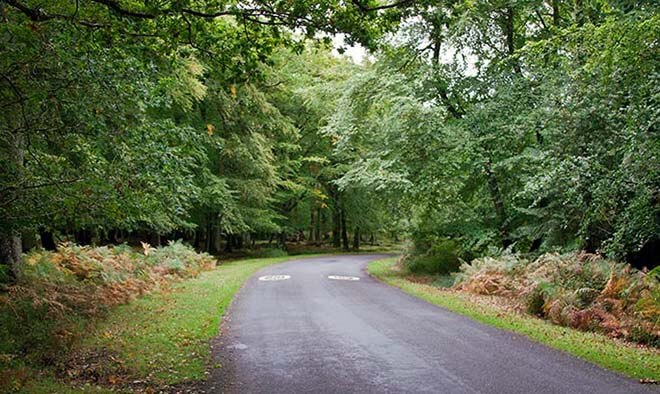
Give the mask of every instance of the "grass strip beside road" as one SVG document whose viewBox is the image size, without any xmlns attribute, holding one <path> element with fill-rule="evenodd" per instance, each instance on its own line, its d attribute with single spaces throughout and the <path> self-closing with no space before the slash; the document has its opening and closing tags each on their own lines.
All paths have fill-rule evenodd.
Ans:
<svg viewBox="0 0 660 394">
<path fill-rule="evenodd" d="M 412 282 L 406 279 L 406 273 L 392 269 L 396 263 L 396 257 L 371 262 L 368 267 L 369 274 L 388 284 L 399 288 L 405 292 L 429 302 L 488 325 L 522 334 L 535 341 L 565 352 L 606 368 L 619 372 L 632 378 L 660 381 L 660 352 L 653 349 L 622 343 L 600 334 L 578 331 L 570 328 L 558 326 L 537 318 L 499 309 L 489 305 L 473 303 L 457 292 L 444 290 L 431 285 Z"/>
<path fill-rule="evenodd" d="M 82 353 L 108 352 L 122 369 L 129 372 L 132 379 L 142 379 L 157 385 L 170 385 L 188 381 L 203 380 L 211 358 L 209 340 L 218 335 L 221 319 L 236 293 L 247 279 L 261 268 L 286 261 L 315 257 L 311 255 L 300 255 L 293 257 L 289 256 L 235 261 L 219 265 L 216 269 L 202 273 L 199 277 L 181 282 L 168 291 L 145 296 L 113 310 L 107 319 L 97 325 L 94 335 L 89 335 L 83 345 Z"/>
</svg>

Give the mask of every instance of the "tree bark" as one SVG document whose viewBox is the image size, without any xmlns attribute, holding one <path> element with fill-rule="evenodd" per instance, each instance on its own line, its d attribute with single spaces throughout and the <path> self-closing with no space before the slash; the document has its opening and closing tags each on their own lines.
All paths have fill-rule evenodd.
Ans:
<svg viewBox="0 0 660 394">
<path fill-rule="evenodd" d="M 341 247 L 341 210 L 337 203 L 333 212 L 333 229 L 332 233 L 333 241 L 333 247 L 337 248 Z"/>
<path fill-rule="evenodd" d="M 11 176 L 12 181 L 15 181 L 16 189 L 11 192 L 5 194 L 0 202 L 9 201 L 9 211 L 13 206 L 23 203 L 20 194 L 24 193 L 22 187 L 24 175 L 24 155 L 25 137 L 20 131 L 10 136 L 6 152 L 9 157 L 2 161 L 7 164 L 0 169 L 0 171 L 7 171 Z M 19 229 L 13 227 L 11 222 L 13 219 L 6 220 L 0 216 L 0 226 L 5 227 L 0 229 L 0 264 L 8 265 L 8 272 L 11 281 L 17 282 L 20 279 L 22 270 L 21 254 L 22 250 L 22 242 Z M 19 195 L 13 195 L 15 193 Z"/>
<path fill-rule="evenodd" d="M 317 245 L 321 243 L 321 224 L 322 214 L 320 206 L 318 208 L 317 206 L 316 221 L 315 238 L 315 242 Z"/>
<path fill-rule="evenodd" d="M 353 244 L 353 249 L 355 250 L 359 250 L 360 246 L 360 236 L 361 236 L 360 232 L 360 228 L 358 225 L 355 229 Z"/>
<path fill-rule="evenodd" d="M 552 11 L 552 15 L 553 25 L 558 28 L 561 20 L 559 8 L 559 0 L 553 0 L 551 1 Z"/>
<path fill-rule="evenodd" d="M 74 236 L 77 244 L 82 246 L 83 245 L 89 245 L 91 242 L 92 238 L 91 233 L 89 230 L 84 229 L 80 229 L 76 231 L 75 232 Z"/>
<path fill-rule="evenodd" d="M 509 56 L 513 56 L 516 50 L 515 43 L 515 13 L 513 7 L 508 7 L 505 12 L 505 17 L 504 30 L 506 41 L 507 50 Z M 512 65 L 515 72 L 519 74 L 521 73 L 520 65 L 516 59 L 511 59 Z"/>
<path fill-rule="evenodd" d="M 229 234 L 227 234 L 226 237 L 225 252 L 230 253 L 233 251 L 233 235 Z"/>
<path fill-rule="evenodd" d="M 492 165 L 489 159 L 484 162 L 484 171 L 486 175 L 488 185 L 493 203 L 502 240 L 503 247 L 507 247 L 509 245 L 508 236 L 508 232 L 506 228 L 506 214 L 503 200 L 497 178 L 492 170 Z"/>
<path fill-rule="evenodd" d="M 452 116 L 457 119 L 461 118 L 464 114 L 461 108 L 456 105 L 450 100 L 448 90 L 446 86 L 442 85 L 438 85 L 438 90 L 441 101 L 447 109 Z M 440 63 L 441 42 L 441 38 L 439 34 L 434 32 L 433 34 L 434 36 L 433 53 L 432 57 L 433 61 L 433 67 L 436 73 L 440 72 L 439 71 Z"/>
<path fill-rule="evenodd" d="M 22 246 L 21 237 L 16 234 L 4 234 L 0 234 L 0 264 L 7 265 L 8 267 L 8 272 L 11 281 L 15 282 L 19 280 L 21 276 L 21 252 Z"/>
<path fill-rule="evenodd" d="M 42 227 L 38 230 L 41 242 L 41 246 L 45 249 L 51 251 L 55 251 L 56 249 L 56 243 L 54 239 L 53 233 L 49 231 Z"/>
<path fill-rule="evenodd" d="M 283 230 L 280 234 L 279 239 L 279 243 L 282 250 L 287 251 L 288 251 L 287 245 L 286 242 L 286 234 Z"/>
<path fill-rule="evenodd" d="M 315 218 L 314 211 L 314 207 L 312 202 L 312 205 L 310 209 L 310 219 L 309 234 L 309 238 L 308 236 L 309 241 L 313 241 L 314 239 Z"/>
<path fill-rule="evenodd" d="M 349 250 L 349 246 L 348 235 L 346 225 L 346 212 L 345 207 L 342 206 L 341 211 L 341 233 L 343 248 L 345 250 Z"/>
<path fill-rule="evenodd" d="M 197 229 L 194 234 L 194 247 L 196 250 L 201 251 L 202 249 L 202 235 L 201 237 L 202 231 L 199 229 Z"/>
<path fill-rule="evenodd" d="M 159 233 L 153 233 L 151 237 L 151 243 L 153 246 L 160 247 L 162 244 L 161 234 Z"/>
<path fill-rule="evenodd" d="M 330 194 L 333 201 L 332 222 L 332 243 L 334 248 L 340 248 L 341 246 L 340 234 L 341 228 L 340 205 L 340 194 L 335 186 L 330 186 Z"/>
</svg>

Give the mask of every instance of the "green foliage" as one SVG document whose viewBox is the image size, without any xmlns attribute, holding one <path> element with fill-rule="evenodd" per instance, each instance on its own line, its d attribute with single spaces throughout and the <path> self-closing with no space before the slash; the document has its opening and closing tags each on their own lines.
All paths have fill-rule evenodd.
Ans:
<svg viewBox="0 0 660 394">
<path fill-rule="evenodd" d="M 360 9 L 357 4 L 330 2 L 321 6 L 300 2 L 295 5 L 250 5 L 185 1 L 172 6 L 93 2 L 73 3 L 58 0 L 37 6 L 30 1 L 12 3 L 3 8 L 4 22 L 1 27 L 0 96 L 6 106 L 0 117 L 0 239 L 51 233 L 56 239 L 103 243 L 158 236 L 187 237 L 199 248 L 218 253 L 220 239 L 281 235 L 282 239 L 306 230 L 310 224 L 292 220 L 297 215 L 310 219 L 299 211 L 323 204 L 323 216 L 329 218 L 328 202 L 312 197 L 315 190 L 333 189 L 332 182 L 338 178 L 339 160 L 326 160 L 332 151 L 329 139 L 318 144 L 318 131 L 332 109 L 331 101 L 355 66 L 331 56 L 324 39 L 313 44 L 304 40 L 322 31 L 353 31 L 346 41 L 374 45 L 373 39 L 395 25 L 383 14 Z M 379 220 L 360 218 L 357 212 L 365 203 L 353 205 L 351 227 L 371 231 L 380 230 Z M 14 252 L 2 250 L 2 264 Z M 291 35 L 290 27 L 306 35 Z"/>
<path fill-rule="evenodd" d="M 410 237 L 413 245 L 406 263 L 410 272 L 450 274 L 465 260 L 487 255 L 455 275 L 488 293 L 517 294 L 520 284 L 514 280 L 544 253 L 583 250 L 623 261 L 646 255 L 660 240 L 658 104 L 660 78 L 657 59 L 658 5 L 652 2 L 589 1 L 437 2 L 290 2 L 258 3 L 187 0 L 174 2 L 32 1 L 3 2 L 0 42 L 0 283 L 14 283 L 21 272 L 19 235 L 26 249 L 68 241 L 98 245 L 180 238 L 209 253 L 247 247 L 266 240 L 278 246 L 263 253 L 280 256 L 291 240 L 359 249 L 361 243 Z M 85 316 L 106 304 L 94 289 L 103 288 L 123 303 L 135 294 L 158 285 L 152 275 L 174 278 L 195 276 L 205 265 L 181 242 L 141 255 L 126 246 L 89 248 L 67 245 L 62 251 L 28 254 L 23 271 L 30 286 L 10 287 L 27 300 L 40 299 L 37 315 L 68 308 L 80 308 Z M 608 305 L 601 295 L 613 275 L 626 278 L 620 266 L 594 261 L 571 264 L 542 260 L 549 271 L 524 286 L 528 309 L 563 324 L 598 328 L 625 337 L 644 337 L 659 298 L 637 274 L 617 296 L 621 304 Z M 361 66 L 332 54 L 328 43 L 338 33 L 373 50 Z M 604 322 L 619 307 L 643 328 L 625 322 L 613 331 Z M 657 265 L 654 259 L 637 264 Z"/>
<path fill-rule="evenodd" d="M 460 266 L 460 247 L 457 242 L 447 239 L 441 239 L 439 240 L 434 240 L 429 248 L 424 252 L 415 252 L 404 260 L 404 264 L 409 271 L 415 273 L 420 273 L 436 275 L 445 275 L 457 271 Z"/>
<path fill-rule="evenodd" d="M 267 258 L 284 257 L 288 255 L 289 254 L 285 251 L 281 249 L 277 248 L 265 248 L 260 250 L 259 249 L 258 255 L 263 258 Z"/>
<path fill-rule="evenodd" d="M 0 297 L 0 353 L 46 364 L 63 361 L 68 355 L 67 350 L 79 337 L 92 317 L 104 316 L 110 307 L 129 302 L 139 295 L 168 287 L 170 282 L 192 277 L 215 266 L 215 259 L 208 255 L 196 253 L 191 247 L 178 241 L 161 248 L 153 248 L 145 243 L 141 252 L 125 246 L 95 248 L 70 244 L 59 246 L 57 252 L 34 251 L 24 256 L 26 266 L 20 283 L 7 287 Z"/>
<path fill-rule="evenodd" d="M 412 238 L 446 237 L 456 240 L 467 253 L 477 256 L 505 249 L 532 254 L 583 249 L 623 260 L 657 241 L 660 228 L 658 197 L 660 144 L 653 124 L 657 124 L 658 62 L 653 59 L 660 27 L 656 6 L 647 3 L 633 9 L 616 2 L 585 2 L 574 10 L 565 2 L 556 2 L 556 9 L 540 11 L 529 3 L 460 3 L 428 6 L 417 19 L 400 28 L 400 39 L 387 48 L 375 63 L 354 76 L 324 130 L 336 140 L 336 152 L 354 153 L 352 164 L 338 182 L 341 187 L 364 187 L 381 192 L 385 197 L 406 207 L 411 213 Z"/>
</svg>

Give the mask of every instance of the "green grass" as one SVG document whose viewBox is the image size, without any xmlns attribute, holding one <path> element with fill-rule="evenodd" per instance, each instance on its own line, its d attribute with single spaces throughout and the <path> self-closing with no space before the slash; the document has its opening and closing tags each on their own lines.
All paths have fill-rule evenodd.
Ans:
<svg viewBox="0 0 660 394">
<path fill-rule="evenodd" d="M 368 268 L 370 274 L 386 283 L 399 288 L 405 292 L 447 309 L 461 314 L 488 325 L 522 334 L 533 340 L 618 372 L 633 378 L 660 380 L 660 353 L 656 350 L 621 343 L 599 334 L 583 332 L 555 325 L 537 318 L 504 311 L 491 306 L 474 303 L 456 293 L 444 291 L 433 286 L 407 281 L 404 274 L 391 269 L 397 260 L 393 258 L 371 262 Z"/>
<path fill-rule="evenodd" d="M 105 349 L 117 359 L 117 364 L 129 371 L 133 377 L 148 379 L 157 384 L 172 384 L 203 379 L 211 358 L 209 340 L 217 335 L 221 318 L 233 297 L 247 279 L 258 270 L 269 265 L 310 256 L 282 257 L 242 260 L 220 265 L 214 270 L 202 273 L 198 278 L 187 280 L 176 285 L 169 291 L 143 297 L 129 304 L 116 308 L 102 323 L 98 324 L 94 334 L 87 337 L 83 345 L 83 350 L 89 352 Z"/>
</svg>

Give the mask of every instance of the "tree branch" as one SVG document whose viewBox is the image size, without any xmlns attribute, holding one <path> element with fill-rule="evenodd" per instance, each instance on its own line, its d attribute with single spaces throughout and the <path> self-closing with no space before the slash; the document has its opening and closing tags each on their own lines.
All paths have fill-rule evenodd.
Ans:
<svg viewBox="0 0 660 394">
<path fill-rule="evenodd" d="M 93 2 L 98 3 L 104 5 L 119 15 L 137 18 L 146 19 L 152 19 L 156 18 L 159 14 L 154 14 L 136 11 L 129 10 L 125 8 L 122 8 L 118 1 L 112 0 L 92 0 Z"/>
<path fill-rule="evenodd" d="M 359 0 L 352 0 L 352 3 L 357 7 L 364 13 L 370 12 L 387 9 L 395 8 L 408 5 L 414 2 L 414 0 L 403 0 L 396 2 L 388 4 L 373 7 L 369 7 L 365 5 Z"/>
</svg>

